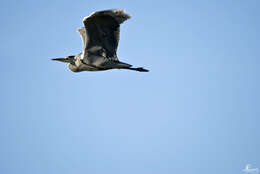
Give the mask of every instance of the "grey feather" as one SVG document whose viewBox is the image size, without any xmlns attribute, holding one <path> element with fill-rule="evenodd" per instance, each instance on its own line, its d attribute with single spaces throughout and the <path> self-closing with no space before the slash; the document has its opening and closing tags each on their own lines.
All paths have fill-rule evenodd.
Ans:
<svg viewBox="0 0 260 174">
<path fill-rule="evenodd" d="M 81 37 L 83 46 L 83 52 L 85 50 L 86 46 L 87 39 L 86 30 L 83 26 L 82 28 L 79 28 L 78 31 Z"/>
</svg>

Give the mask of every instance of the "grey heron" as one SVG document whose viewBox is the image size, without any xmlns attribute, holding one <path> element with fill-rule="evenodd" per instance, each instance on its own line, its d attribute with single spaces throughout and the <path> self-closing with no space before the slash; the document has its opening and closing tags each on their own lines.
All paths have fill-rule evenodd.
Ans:
<svg viewBox="0 0 260 174">
<path fill-rule="evenodd" d="M 88 71 L 99 71 L 113 69 L 125 69 L 138 71 L 143 72 L 148 72 L 148 70 L 141 67 L 133 68 L 132 65 L 119 61 L 117 54 L 117 49 L 119 41 L 120 33 L 120 25 L 125 21 L 131 17 L 120 9 L 115 9 L 113 10 L 108 10 L 95 12 L 84 18 L 83 21 L 84 27 L 77 29 L 80 35 L 83 43 L 83 51 L 77 55 L 70 56 L 63 58 L 56 58 L 51 60 L 53 60 L 68 63 L 70 64 L 68 66 L 71 71 L 75 72 Z"/>
</svg>

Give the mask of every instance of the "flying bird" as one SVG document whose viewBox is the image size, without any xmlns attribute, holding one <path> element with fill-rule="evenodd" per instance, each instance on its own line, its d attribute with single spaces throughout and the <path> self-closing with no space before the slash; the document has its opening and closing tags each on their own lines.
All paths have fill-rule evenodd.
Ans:
<svg viewBox="0 0 260 174">
<path fill-rule="evenodd" d="M 120 9 L 108 10 L 95 12 L 84 18 L 83 21 L 84 27 L 77 29 L 80 35 L 83 43 L 83 51 L 77 55 L 68 56 L 64 58 L 55 58 L 51 60 L 69 63 L 68 67 L 71 71 L 75 72 L 88 71 L 99 71 L 113 69 L 125 69 L 138 71 L 143 72 L 148 72 L 148 70 L 141 67 L 133 68 L 132 65 L 119 61 L 117 54 L 117 49 L 119 41 L 120 33 L 120 25 L 125 21 L 131 17 Z"/>
</svg>

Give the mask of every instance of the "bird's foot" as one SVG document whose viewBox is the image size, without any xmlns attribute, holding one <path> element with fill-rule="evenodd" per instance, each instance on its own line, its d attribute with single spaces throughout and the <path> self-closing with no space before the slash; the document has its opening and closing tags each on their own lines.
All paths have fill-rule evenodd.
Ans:
<svg viewBox="0 0 260 174">
<path fill-rule="evenodd" d="M 149 70 L 143 68 L 143 67 L 139 67 L 134 69 L 137 71 L 142 72 L 149 72 Z"/>
</svg>

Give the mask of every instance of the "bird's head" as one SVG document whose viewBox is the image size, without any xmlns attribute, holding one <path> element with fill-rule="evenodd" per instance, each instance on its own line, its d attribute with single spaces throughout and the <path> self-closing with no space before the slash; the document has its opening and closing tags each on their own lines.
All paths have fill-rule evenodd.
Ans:
<svg viewBox="0 0 260 174">
<path fill-rule="evenodd" d="M 68 56 L 64 58 L 55 58 L 51 60 L 58 61 L 66 63 L 73 63 L 74 61 L 74 57 L 76 56 Z"/>
</svg>

